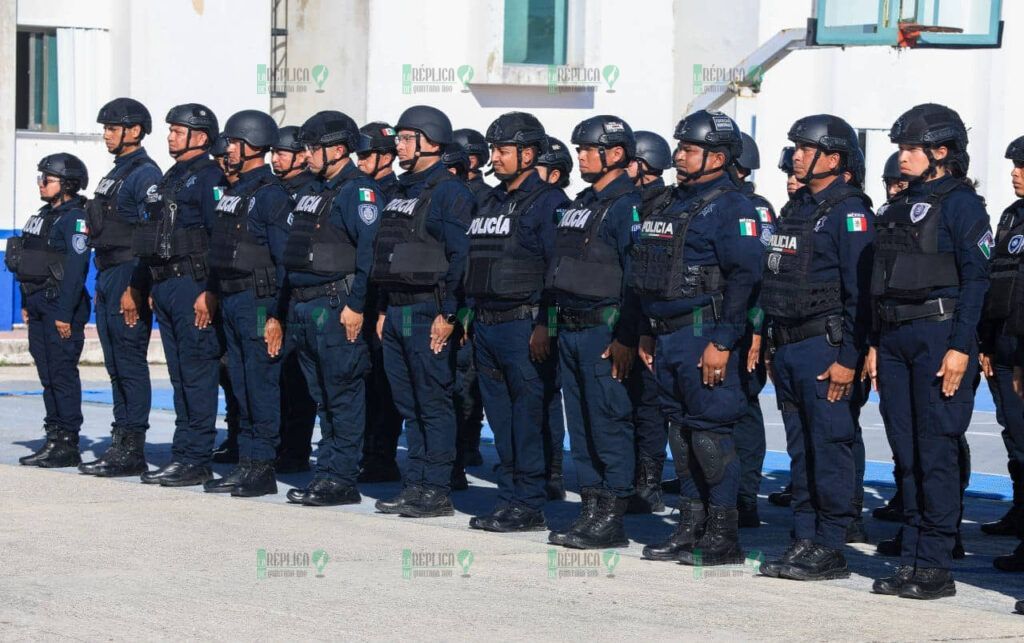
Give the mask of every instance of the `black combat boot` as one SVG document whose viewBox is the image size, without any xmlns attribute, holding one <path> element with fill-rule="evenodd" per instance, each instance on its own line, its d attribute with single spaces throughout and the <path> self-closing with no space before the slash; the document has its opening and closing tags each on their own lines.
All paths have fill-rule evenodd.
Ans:
<svg viewBox="0 0 1024 643">
<path fill-rule="evenodd" d="M 643 548 L 642 555 L 645 559 L 657 561 L 676 561 L 683 550 L 692 548 L 701 535 L 706 516 L 705 507 L 701 501 L 682 497 L 679 502 L 680 518 L 676 529 L 668 539 L 656 545 L 648 545 Z"/>
<path fill-rule="evenodd" d="M 40 453 L 34 462 L 35 466 L 46 468 L 60 468 L 78 466 L 81 462 L 81 456 L 78 448 L 79 438 L 78 432 L 58 430 L 53 435 L 52 439 L 48 439 L 49 450 Z"/>
<path fill-rule="evenodd" d="M 577 531 L 566 535 L 564 546 L 577 549 L 602 549 L 628 546 L 629 542 L 625 532 L 623 519 L 630 499 L 617 497 L 609 491 L 600 488 L 597 492 L 597 503 L 594 518 L 588 521 Z"/>
<path fill-rule="evenodd" d="M 145 433 L 141 432 L 129 432 L 122 429 L 113 429 L 111 445 L 102 456 L 92 462 L 81 464 L 78 468 L 81 473 L 101 477 L 115 477 L 140 475 L 148 470 L 144 455 Z"/>
<path fill-rule="evenodd" d="M 1002 517 L 995 521 L 981 524 L 981 531 L 987 535 L 1002 536 L 1011 536 L 1016 535 L 1023 525 L 1021 520 L 1024 520 L 1024 506 L 1014 503 Z"/>
<path fill-rule="evenodd" d="M 629 500 L 627 512 L 634 514 L 644 514 L 664 511 L 665 507 L 662 494 L 661 481 L 661 469 L 652 457 L 640 456 L 637 466 L 635 484 L 636 492 Z"/>
<path fill-rule="evenodd" d="M 486 530 L 501 533 L 540 531 L 547 529 L 545 518 L 542 511 L 518 504 L 514 504 L 503 512 L 492 522 L 483 527 Z"/>
<path fill-rule="evenodd" d="M 387 514 L 399 514 L 411 503 L 418 499 L 425 490 L 420 486 L 411 484 L 404 487 L 398 495 L 390 500 L 378 500 L 375 504 L 375 509 L 379 512 Z"/>
<path fill-rule="evenodd" d="M 900 565 L 892 576 L 882 578 L 874 581 L 872 589 L 874 593 L 886 595 L 899 595 L 901 589 L 904 583 L 910 580 L 914 573 L 914 567 L 907 565 Z"/>
<path fill-rule="evenodd" d="M 840 579 L 850 577 L 850 572 L 842 550 L 815 544 L 795 556 L 791 562 L 782 566 L 779 571 L 779 577 L 795 580 L 811 581 Z"/>
<path fill-rule="evenodd" d="M 204 491 L 208 493 L 229 493 L 233 492 L 247 474 L 252 462 L 249 458 L 244 457 L 240 457 L 237 466 L 227 475 L 218 479 L 212 479 L 204 483 Z"/>
<path fill-rule="evenodd" d="M 450 516 L 455 513 L 448 492 L 437 488 L 426 488 L 417 498 L 407 503 L 398 513 L 404 517 L 423 518 Z"/>
<path fill-rule="evenodd" d="M 308 486 L 304 488 L 294 488 L 289 490 L 286 494 L 286 498 L 289 503 L 298 504 L 304 504 L 304 501 L 313 493 L 320 489 L 324 485 L 329 484 L 330 480 L 323 478 L 318 478 L 314 477 L 310 482 Z"/>
<path fill-rule="evenodd" d="M 1024 572 L 1024 542 L 1020 542 L 1011 554 L 998 556 L 993 560 L 993 566 L 997 569 L 1008 572 Z"/>
<path fill-rule="evenodd" d="M 144 483 L 173 487 L 199 485 L 214 478 L 210 466 L 188 464 L 177 462 L 172 462 L 167 465 L 155 471 L 144 473 L 141 477 Z"/>
<path fill-rule="evenodd" d="M 596 488 L 586 488 L 581 490 L 581 498 L 582 500 L 580 512 L 576 519 L 568 529 L 564 531 L 551 531 L 549 535 L 549 543 L 559 545 L 564 545 L 568 535 L 577 533 L 591 520 L 595 517 L 597 508 L 598 497 Z"/>
<path fill-rule="evenodd" d="M 695 566 L 699 565 L 708 566 L 743 563 L 745 559 L 738 540 L 738 510 L 721 507 L 709 506 L 707 519 L 704 533 L 692 549 L 684 549 L 680 554 L 678 559 L 680 563 Z"/>
<path fill-rule="evenodd" d="M 251 460 L 247 471 L 238 484 L 230 492 L 232 496 L 241 497 L 255 497 L 267 495 L 276 495 L 278 491 L 275 474 L 275 460 Z"/>
<path fill-rule="evenodd" d="M 917 568 L 911 578 L 903 583 L 899 591 L 899 597 L 929 600 L 956 595 L 956 588 L 952 574 L 949 570 L 938 568 Z"/>
<path fill-rule="evenodd" d="M 315 488 L 311 487 L 302 499 L 301 504 L 308 506 L 334 506 L 361 503 L 362 498 L 355 486 L 342 483 L 332 479 L 320 479 L 319 483 Z M 262 476 L 265 480 L 267 473 L 263 472 Z M 273 477 L 272 469 L 269 475 Z"/>
<path fill-rule="evenodd" d="M 792 497 L 791 484 L 787 484 L 783 490 L 779 492 L 769 493 L 768 500 L 770 504 L 781 507 L 789 507 L 792 502 Z"/>
<path fill-rule="evenodd" d="M 239 461 L 239 453 L 238 436 L 240 432 L 240 426 L 236 423 L 231 421 L 228 426 L 226 439 L 212 453 L 212 459 L 214 463 L 221 464 L 237 464 Z"/>
<path fill-rule="evenodd" d="M 19 458 L 19 464 L 26 466 L 37 466 L 38 460 L 44 455 L 49 453 L 56 445 L 54 440 L 56 435 L 59 430 L 55 425 L 48 425 L 44 424 L 43 428 L 45 433 L 45 440 L 43 445 L 37 450 L 31 454 Z"/>
<path fill-rule="evenodd" d="M 797 539 L 792 541 L 789 547 L 784 553 L 780 559 L 765 562 L 761 564 L 760 571 L 762 575 L 778 578 L 782 569 L 791 563 L 805 551 L 813 546 L 813 541 L 809 539 Z"/>
<path fill-rule="evenodd" d="M 872 511 L 872 515 L 875 519 L 890 522 L 903 522 L 904 518 L 903 513 L 903 506 L 901 493 L 898 488 L 896 492 L 886 505 L 877 508 Z"/>
</svg>

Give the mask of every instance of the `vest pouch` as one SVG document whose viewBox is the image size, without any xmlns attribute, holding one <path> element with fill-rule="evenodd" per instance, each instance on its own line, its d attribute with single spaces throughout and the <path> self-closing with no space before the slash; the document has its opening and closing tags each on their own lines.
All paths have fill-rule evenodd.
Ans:
<svg viewBox="0 0 1024 643">
<path fill-rule="evenodd" d="M 569 256 L 565 256 L 560 259 L 552 274 L 551 288 L 597 301 L 609 298 L 617 298 L 621 296 L 622 270 L 617 262 L 597 263 L 585 261 Z"/>
</svg>

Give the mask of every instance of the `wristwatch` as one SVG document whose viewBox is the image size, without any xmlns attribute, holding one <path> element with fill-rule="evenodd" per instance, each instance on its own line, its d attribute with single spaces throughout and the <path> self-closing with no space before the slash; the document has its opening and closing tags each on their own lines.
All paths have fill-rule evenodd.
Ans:
<svg viewBox="0 0 1024 643">
<path fill-rule="evenodd" d="M 444 318 L 447 324 L 454 325 L 458 323 L 458 318 L 457 314 L 447 314 Z"/>
<path fill-rule="evenodd" d="M 718 350 L 724 352 L 729 352 L 730 348 L 727 346 L 723 344 L 716 342 L 712 342 L 712 345 Z"/>
</svg>

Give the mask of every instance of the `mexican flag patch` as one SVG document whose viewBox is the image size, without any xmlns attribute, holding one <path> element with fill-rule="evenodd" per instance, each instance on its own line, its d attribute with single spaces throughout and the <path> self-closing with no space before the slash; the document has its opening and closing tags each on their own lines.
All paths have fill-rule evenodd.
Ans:
<svg viewBox="0 0 1024 643">
<path fill-rule="evenodd" d="M 862 214 L 848 214 L 846 223 L 847 231 L 850 232 L 865 232 L 867 229 L 866 217 Z"/>
<path fill-rule="evenodd" d="M 739 230 L 740 236 L 757 236 L 757 223 L 752 219 L 739 219 Z"/>
<path fill-rule="evenodd" d="M 75 232 L 82 234 L 88 234 L 88 227 L 86 221 L 83 219 L 77 219 L 75 225 Z"/>
<path fill-rule="evenodd" d="M 213 186 L 213 194 L 214 200 L 219 202 L 224 195 L 224 191 L 223 187 L 219 186 Z"/>
<path fill-rule="evenodd" d="M 755 208 L 759 215 L 760 221 L 763 223 L 772 223 L 772 218 L 770 210 L 766 207 L 757 207 Z"/>
<path fill-rule="evenodd" d="M 359 188 L 359 202 L 374 203 L 376 202 L 376 196 L 373 190 L 369 188 Z"/>
</svg>

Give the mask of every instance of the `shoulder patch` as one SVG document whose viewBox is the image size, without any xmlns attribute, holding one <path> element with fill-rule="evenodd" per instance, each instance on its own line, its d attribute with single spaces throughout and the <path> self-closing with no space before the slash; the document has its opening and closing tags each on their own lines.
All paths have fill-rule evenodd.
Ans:
<svg viewBox="0 0 1024 643">
<path fill-rule="evenodd" d="M 1024 251 L 1024 235 L 1018 235 L 1020 234 L 1014 236 L 1009 240 L 1008 245 L 1008 252 L 1013 255 L 1020 254 L 1023 249 Z"/>
<path fill-rule="evenodd" d="M 986 230 L 982 237 L 978 240 L 977 245 L 986 259 L 990 258 L 993 244 L 993 236 L 991 231 Z"/>
<path fill-rule="evenodd" d="M 224 194 L 224 188 L 221 186 L 215 186 L 212 188 L 213 192 L 213 196 L 215 201 L 220 201 Z"/>
<path fill-rule="evenodd" d="M 889 207 L 889 203 L 884 203 L 886 204 L 883 204 L 876 210 L 875 215 L 877 217 L 881 217 Z"/>
<path fill-rule="evenodd" d="M 867 221 L 865 215 L 862 213 L 848 213 L 846 219 L 846 228 L 848 232 L 867 232 Z"/>
<path fill-rule="evenodd" d="M 72 237 L 72 246 L 77 254 L 81 254 L 85 252 L 87 248 L 87 239 L 86 235 L 82 234 L 74 234 Z"/>
<path fill-rule="evenodd" d="M 916 223 L 924 218 L 927 214 L 931 207 L 930 203 L 915 203 L 911 208 L 909 217 L 912 223 Z"/>
<path fill-rule="evenodd" d="M 374 190 L 370 188 L 363 187 L 359 189 L 359 201 L 365 203 L 376 203 L 377 199 Z"/>
<path fill-rule="evenodd" d="M 85 219 L 77 219 L 75 223 L 75 232 L 85 235 L 89 233 L 88 227 Z"/>
<path fill-rule="evenodd" d="M 761 223 L 772 223 L 772 218 L 770 210 L 767 207 L 761 206 L 755 208 L 758 213 Z"/>
<path fill-rule="evenodd" d="M 379 215 L 377 206 L 372 203 L 360 203 L 358 207 L 358 213 L 361 220 L 367 225 L 373 224 L 377 219 Z"/>
<path fill-rule="evenodd" d="M 739 230 L 740 236 L 747 236 L 754 237 L 758 236 L 757 223 L 754 219 L 744 218 L 739 220 Z"/>
</svg>

